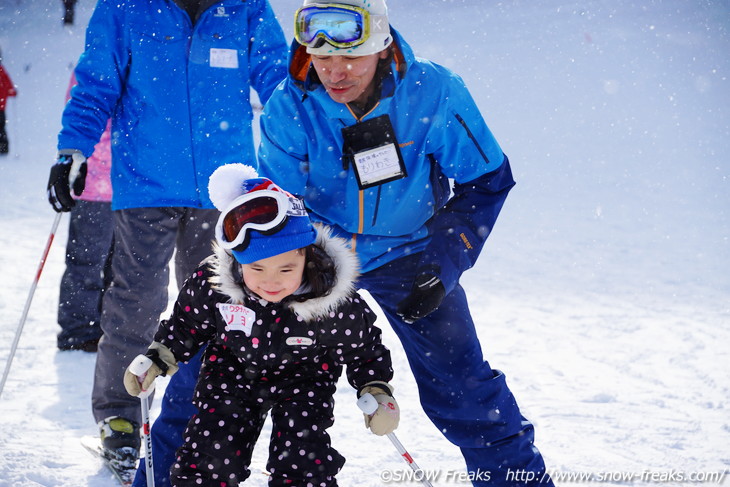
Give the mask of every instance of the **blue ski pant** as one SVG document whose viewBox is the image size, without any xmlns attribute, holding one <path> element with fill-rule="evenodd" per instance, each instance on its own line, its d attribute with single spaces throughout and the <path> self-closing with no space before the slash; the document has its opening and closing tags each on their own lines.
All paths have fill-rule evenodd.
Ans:
<svg viewBox="0 0 730 487">
<path fill-rule="evenodd" d="M 61 330 L 57 337 L 58 348 L 68 348 L 93 340 L 98 340 L 102 334 L 100 323 L 102 298 L 111 281 L 111 257 L 113 246 L 113 228 L 111 203 L 77 200 L 70 214 L 68 235 L 65 260 L 66 267 L 61 280 L 58 313 L 57 317 Z"/>
<path fill-rule="evenodd" d="M 463 288 L 458 284 L 444 299 L 440 307 L 430 315 L 411 324 L 405 323 L 395 314 L 396 306 L 410 291 L 421 255 L 413 255 L 402 258 L 362 275 L 357 284 L 370 293 L 382 309 L 401 342 L 418 386 L 420 401 L 426 415 L 450 442 L 460 448 L 473 484 L 478 487 L 497 486 L 554 485 L 546 472 L 542 456 L 534 445 L 534 430 L 532 424 L 523 417 L 502 373 L 491 368 L 484 359 Z M 162 411 L 152 427 L 153 454 L 155 458 L 156 486 L 168 486 L 167 474 L 175 453 L 169 451 L 173 443 L 181 444 L 183 431 L 190 417 L 179 404 L 186 400 L 190 403 L 200 363 L 192 360 L 171 379 L 162 403 Z M 139 470 L 133 486 L 138 487 L 146 485 L 144 472 Z M 169 402 L 177 406 L 168 407 Z"/>
</svg>

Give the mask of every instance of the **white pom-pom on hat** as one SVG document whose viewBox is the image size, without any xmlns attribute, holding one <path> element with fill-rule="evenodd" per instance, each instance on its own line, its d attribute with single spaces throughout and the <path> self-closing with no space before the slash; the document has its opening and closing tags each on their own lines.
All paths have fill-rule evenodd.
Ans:
<svg viewBox="0 0 730 487">
<path fill-rule="evenodd" d="M 245 193 L 242 182 L 259 177 L 256 169 L 251 166 L 240 163 L 233 163 L 221 166 L 216 169 L 210 177 L 208 187 L 210 200 L 219 211 L 223 211 L 234 199 Z"/>
</svg>

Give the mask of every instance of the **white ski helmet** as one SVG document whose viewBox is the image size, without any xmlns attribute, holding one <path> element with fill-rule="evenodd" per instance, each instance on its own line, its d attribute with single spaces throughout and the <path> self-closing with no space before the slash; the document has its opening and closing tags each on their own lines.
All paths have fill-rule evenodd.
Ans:
<svg viewBox="0 0 730 487">
<path fill-rule="evenodd" d="M 331 2 L 324 0 L 304 0 L 302 6 L 295 15 L 295 33 L 299 32 L 301 18 L 300 13 L 307 7 L 323 7 L 351 6 L 366 11 L 369 15 L 369 24 L 362 29 L 364 41 L 356 45 L 344 47 L 337 47 L 327 41 L 327 34 L 323 33 L 312 39 L 311 44 L 304 43 L 297 35 L 297 41 L 307 46 L 307 54 L 326 56 L 333 55 L 356 56 L 364 56 L 380 52 L 387 48 L 393 41 L 388 20 L 386 0 L 338 0 Z"/>
</svg>

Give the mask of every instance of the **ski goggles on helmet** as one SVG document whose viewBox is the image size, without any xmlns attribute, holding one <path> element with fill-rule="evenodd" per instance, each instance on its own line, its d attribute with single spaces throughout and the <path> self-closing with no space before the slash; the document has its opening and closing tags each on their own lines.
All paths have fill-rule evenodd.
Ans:
<svg viewBox="0 0 730 487">
<path fill-rule="evenodd" d="M 220 246 L 224 249 L 242 251 L 250 244 L 250 231 L 256 231 L 266 235 L 271 235 L 281 230 L 285 225 L 292 207 L 289 195 L 278 191 L 268 190 L 257 190 L 235 198 L 221 214 L 216 225 L 216 238 Z"/>
<path fill-rule="evenodd" d="M 308 47 L 319 47 L 325 41 L 337 48 L 348 48 L 363 44 L 369 37 L 372 29 L 379 32 L 384 29 L 389 29 L 387 18 L 383 16 L 372 15 L 365 9 L 360 7 L 347 5 L 321 3 L 323 4 L 314 4 L 300 8 L 295 15 L 295 39 L 301 44 Z"/>
</svg>

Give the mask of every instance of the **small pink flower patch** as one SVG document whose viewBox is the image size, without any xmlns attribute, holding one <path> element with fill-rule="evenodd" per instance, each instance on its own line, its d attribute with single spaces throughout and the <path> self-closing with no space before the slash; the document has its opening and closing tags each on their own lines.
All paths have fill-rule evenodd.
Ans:
<svg viewBox="0 0 730 487">
<path fill-rule="evenodd" d="M 190 306 L 186 306 L 185 309 L 186 312 L 189 312 L 191 310 Z"/>
<path fill-rule="evenodd" d="M 321 367 L 323 370 L 327 371 L 329 369 L 329 365 L 327 363 L 323 363 Z"/>
<path fill-rule="evenodd" d="M 217 356 L 215 355 L 211 355 L 209 359 L 209 361 L 214 362 L 217 360 Z"/>
</svg>

